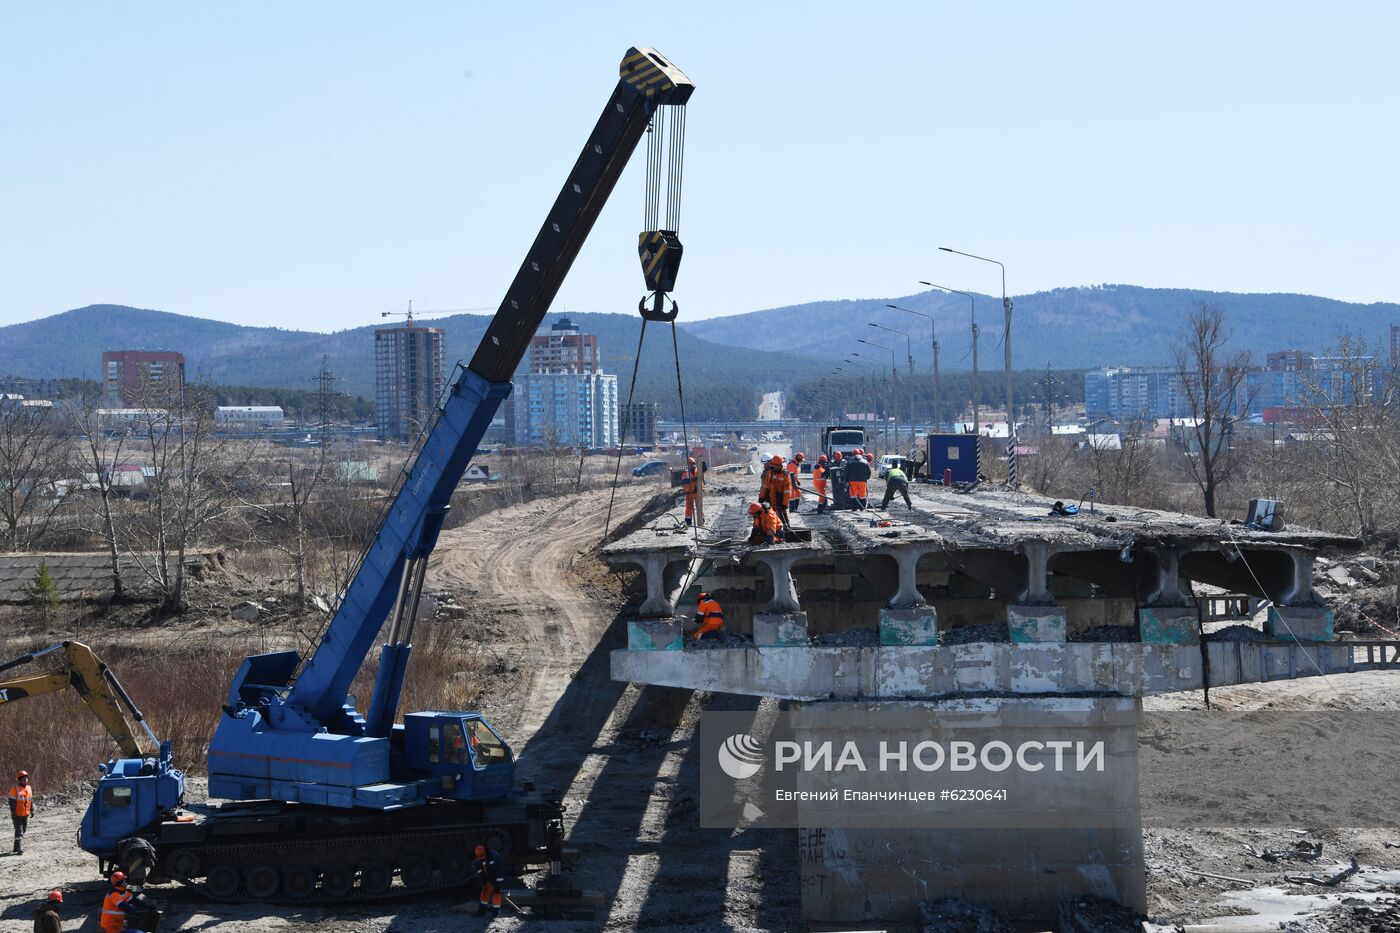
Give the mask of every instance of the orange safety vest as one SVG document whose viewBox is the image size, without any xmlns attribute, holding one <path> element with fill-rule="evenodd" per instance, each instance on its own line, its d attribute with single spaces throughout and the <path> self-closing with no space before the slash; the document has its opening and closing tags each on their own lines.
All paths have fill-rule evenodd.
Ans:
<svg viewBox="0 0 1400 933">
<path fill-rule="evenodd" d="M 713 597 L 700 602 L 697 606 L 698 615 L 702 621 L 713 618 L 722 621 L 723 619 L 723 613 L 720 605 Z"/>
<path fill-rule="evenodd" d="M 13 804 L 13 815 L 20 817 L 31 817 L 33 807 L 32 802 L 33 792 L 30 786 L 21 787 L 14 784 L 8 791 L 8 798 Z"/>
<path fill-rule="evenodd" d="M 698 474 L 698 468 L 688 468 L 683 479 L 683 490 L 686 495 L 692 495 L 696 494 L 700 485 L 700 478 Z"/>
<path fill-rule="evenodd" d="M 781 468 L 776 468 L 771 465 L 764 470 L 761 493 L 765 496 L 775 505 L 786 505 L 790 497 L 792 480 L 788 473 Z"/>
<path fill-rule="evenodd" d="M 760 527 L 765 536 L 771 537 L 777 534 L 782 528 L 782 523 L 776 511 L 770 509 L 762 512 L 759 517 L 761 523 Z"/>
<path fill-rule="evenodd" d="M 797 461 L 792 460 L 788 462 L 786 469 L 789 474 L 791 491 L 790 498 L 795 500 L 802 497 L 801 489 L 799 484 L 800 466 Z"/>
<path fill-rule="evenodd" d="M 126 912 L 121 906 L 131 897 L 126 889 L 114 889 L 108 893 L 103 902 L 100 920 L 100 926 L 107 933 L 121 933 L 125 925 Z"/>
</svg>

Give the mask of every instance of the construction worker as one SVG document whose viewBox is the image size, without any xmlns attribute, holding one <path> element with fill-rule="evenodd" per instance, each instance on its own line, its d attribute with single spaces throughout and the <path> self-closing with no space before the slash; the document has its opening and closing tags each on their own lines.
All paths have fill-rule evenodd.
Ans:
<svg viewBox="0 0 1400 933">
<path fill-rule="evenodd" d="M 107 933 L 120 933 L 125 926 L 126 912 L 123 908 L 130 897 L 126 884 L 126 875 L 120 871 L 114 871 L 110 877 L 111 889 L 104 899 L 101 911 L 100 926 Z"/>
<path fill-rule="evenodd" d="M 786 468 L 790 478 L 790 488 L 788 508 L 792 511 L 797 511 L 801 505 L 802 495 L 800 480 L 801 465 L 806 457 L 803 452 L 797 452 L 792 459 L 787 463 Z"/>
<path fill-rule="evenodd" d="M 479 906 L 476 916 L 484 916 L 489 910 L 493 919 L 499 916 L 503 901 L 503 890 L 506 878 L 504 861 L 499 853 L 482 845 L 477 845 L 474 851 L 477 871 L 481 876 L 483 882 L 479 897 Z"/>
<path fill-rule="evenodd" d="M 703 490 L 704 480 L 702 471 L 697 467 L 697 460 L 693 457 L 688 457 L 687 466 L 683 479 L 683 486 L 685 497 L 685 523 L 688 527 L 693 524 L 700 527 L 704 527 L 703 502 Z"/>
<path fill-rule="evenodd" d="M 813 468 L 812 473 L 812 482 L 817 499 L 817 513 L 825 512 L 828 504 L 827 491 L 829 469 L 827 455 L 821 454 Z"/>
<path fill-rule="evenodd" d="M 63 902 L 63 893 L 58 890 L 53 890 L 48 893 L 46 900 L 35 909 L 33 929 L 35 933 L 62 933 L 62 921 L 59 913 L 59 909 Z"/>
<path fill-rule="evenodd" d="M 846 461 L 845 473 L 853 506 L 856 510 L 864 510 L 867 506 L 867 486 L 871 473 L 869 464 L 864 457 L 862 448 L 857 448 Z"/>
<path fill-rule="evenodd" d="M 139 931 L 139 933 L 156 933 L 161 917 L 161 912 L 154 907 L 143 892 L 135 889 L 133 884 L 131 897 L 120 905 L 125 915 L 123 931 Z"/>
<path fill-rule="evenodd" d="M 710 633 L 717 633 L 722 630 L 724 620 L 722 608 L 718 602 L 708 592 L 702 592 L 697 596 L 696 616 L 699 626 L 691 637 L 697 642 Z"/>
<path fill-rule="evenodd" d="M 761 503 L 756 502 L 749 505 L 749 512 L 752 518 L 752 528 L 748 543 L 753 544 L 769 544 L 780 543 L 783 539 L 783 529 L 780 521 L 769 503 L 765 502 Z"/>
<path fill-rule="evenodd" d="M 770 505 L 779 518 L 785 530 L 790 527 L 787 511 L 788 498 L 791 492 L 791 478 L 784 466 L 783 458 L 779 455 L 773 455 L 763 473 L 759 500 Z"/>
<path fill-rule="evenodd" d="M 897 493 L 902 495 L 907 507 L 912 511 L 912 504 L 909 494 L 908 478 L 902 469 L 897 466 L 892 466 L 888 471 L 885 478 L 886 486 L 881 506 L 882 510 L 887 509 L 892 498 Z"/>
<path fill-rule="evenodd" d="M 138 835 L 119 840 L 116 850 L 117 862 L 125 872 L 131 885 L 138 887 L 144 885 L 147 874 L 154 868 L 156 860 L 155 847 L 146 839 Z"/>
<path fill-rule="evenodd" d="M 33 792 L 29 782 L 29 772 L 20 769 L 16 775 L 16 783 L 8 790 L 8 803 L 14 830 L 13 854 L 22 854 L 22 847 L 28 821 L 33 812 Z"/>
</svg>

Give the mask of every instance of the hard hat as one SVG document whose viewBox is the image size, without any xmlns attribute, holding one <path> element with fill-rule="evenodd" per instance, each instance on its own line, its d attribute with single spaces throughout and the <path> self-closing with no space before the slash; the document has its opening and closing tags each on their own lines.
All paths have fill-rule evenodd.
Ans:
<svg viewBox="0 0 1400 933">
<path fill-rule="evenodd" d="M 824 454 L 820 454 L 818 458 L 818 462 L 827 462 L 828 457 Z"/>
<path fill-rule="evenodd" d="M 110 880 L 113 885 L 119 887 L 124 886 L 126 881 L 126 874 L 119 870 L 112 873 Z"/>
<path fill-rule="evenodd" d="M 476 845 L 474 852 L 477 858 L 484 858 L 488 852 L 484 845 Z"/>
<path fill-rule="evenodd" d="M 23 770 L 19 770 L 16 775 L 17 779 L 24 779 L 29 777 L 29 772 Z"/>
<path fill-rule="evenodd" d="M 756 514 L 762 510 L 762 506 L 759 502 L 754 502 L 749 504 L 748 510 L 750 514 Z"/>
<path fill-rule="evenodd" d="M 51 903 L 62 903 L 64 899 L 61 890 L 51 890 L 47 896 L 47 901 Z"/>
<path fill-rule="evenodd" d="M 706 592 L 699 592 L 697 599 L 703 600 L 709 598 L 709 594 Z"/>
<path fill-rule="evenodd" d="M 781 465 L 783 462 L 783 458 L 779 455 L 775 454 L 770 458 L 770 463 L 776 465 Z"/>
<path fill-rule="evenodd" d="M 691 465 L 695 465 L 697 460 L 693 457 L 689 457 L 687 462 Z"/>
<path fill-rule="evenodd" d="M 838 460 L 842 459 L 842 454 L 839 450 L 834 453 L 834 460 Z"/>
<path fill-rule="evenodd" d="M 802 451 L 795 454 L 794 460 L 801 461 L 805 459 L 805 455 Z"/>
</svg>

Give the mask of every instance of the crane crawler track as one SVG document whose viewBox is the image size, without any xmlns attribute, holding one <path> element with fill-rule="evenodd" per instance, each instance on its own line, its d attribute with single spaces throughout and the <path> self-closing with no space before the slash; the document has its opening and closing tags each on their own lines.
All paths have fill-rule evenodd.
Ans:
<svg viewBox="0 0 1400 933">
<path fill-rule="evenodd" d="M 489 839 L 495 846 L 509 836 L 509 827 L 504 824 L 417 834 L 401 839 L 404 857 L 384 858 L 385 835 L 377 833 L 193 846 L 184 851 L 194 852 L 205 872 L 187 876 L 168 871 L 171 880 L 212 901 L 222 903 L 262 903 L 282 905 L 342 904 L 381 901 L 466 888 L 474 881 L 471 852 L 478 840 Z M 307 895 L 295 896 L 286 892 L 280 880 L 273 894 L 249 892 L 246 882 L 247 871 L 254 867 L 273 868 L 281 880 L 289 867 L 311 869 L 315 885 Z M 238 884 L 232 892 L 211 889 L 210 872 L 225 867 L 238 871 Z M 411 886 L 402 879 L 402 868 L 410 859 L 427 860 L 431 872 Z M 324 876 L 332 867 L 348 871 L 353 882 L 348 891 L 327 891 Z M 387 884 L 376 889 L 365 887 L 365 866 L 373 866 L 387 874 Z M 460 857 L 459 867 L 453 872 L 443 862 L 447 856 Z M 524 856 L 531 862 L 546 859 L 547 855 L 528 852 Z"/>
</svg>

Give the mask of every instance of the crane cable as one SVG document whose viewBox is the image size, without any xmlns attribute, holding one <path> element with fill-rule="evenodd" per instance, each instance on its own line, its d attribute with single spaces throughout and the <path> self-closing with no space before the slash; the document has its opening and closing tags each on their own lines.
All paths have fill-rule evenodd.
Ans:
<svg viewBox="0 0 1400 933">
<path fill-rule="evenodd" d="M 646 187 L 644 199 L 644 231 L 656 231 L 661 218 L 661 192 L 663 175 L 665 179 L 665 228 L 673 233 L 678 231 L 681 203 L 686 110 L 684 106 L 663 105 L 656 108 L 647 130 Z M 682 440 L 687 469 L 691 450 L 684 399 L 683 379 L 680 361 L 677 330 L 674 319 L 670 321 L 679 410 L 682 424 Z M 606 544 L 610 533 L 622 458 L 625 449 L 626 421 L 625 416 L 619 435 L 619 445 L 602 543 Z M 631 378 L 625 412 L 631 412 L 648 321 L 643 317 Z M 700 546 L 698 521 L 692 525 L 696 549 Z M 697 464 L 697 493 L 704 478 Z M 667 111 L 672 111 L 668 125 Z"/>
</svg>

